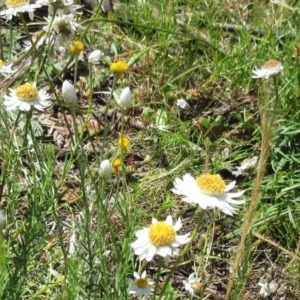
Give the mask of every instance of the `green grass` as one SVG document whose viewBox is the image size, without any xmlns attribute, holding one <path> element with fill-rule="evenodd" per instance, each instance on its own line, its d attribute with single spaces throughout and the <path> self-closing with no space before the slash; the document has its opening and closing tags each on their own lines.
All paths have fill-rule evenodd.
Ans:
<svg viewBox="0 0 300 300">
<path fill-rule="evenodd" d="M 299 97 L 300 79 L 299 58 L 293 53 L 299 38 L 297 31 L 300 1 L 286 1 L 294 10 L 267 2 L 255 1 L 249 5 L 247 1 L 152 1 L 141 4 L 129 0 L 105 16 L 99 7 L 94 7 L 94 14 L 79 16 L 77 20 L 83 27 L 73 38 L 85 42 L 85 49 L 79 58 L 76 82 L 78 101 L 74 110 L 63 102 L 61 89 L 64 79 L 74 81 L 76 65 L 72 53 L 55 51 L 47 44 L 27 52 L 23 48 L 24 39 L 30 40 L 33 32 L 41 29 L 47 24 L 39 11 L 34 22 L 18 17 L 10 21 L 1 20 L 1 59 L 19 72 L 6 79 L 1 76 L 0 161 L 0 208 L 5 213 L 6 225 L 0 237 L 0 298 L 8 300 L 25 299 L 129 299 L 128 291 L 134 272 L 147 271 L 147 278 L 154 282 L 152 299 L 261 299 L 259 282 L 275 282 L 279 285 L 269 299 L 299 299 L 300 246 L 299 153 Z M 174 179 L 188 173 L 195 177 L 208 172 L 220 174 L 226 182 L 237 181 L 236 190 L 245 190 L 243 197 L 246 201 L 235 216 L 229 216 L 218 210 L 202 210 L 197 206 L 181 201 L 182 197 L 172 193 Z M 194 232 L 191 243 L 180 248 L 181 255 L 168 260 L 155 257 L 150 262 L 140 261 L 131 247 L 136 231 L 150 225 L 153 217 L 162 222 L 169 215 L 184 222 L 180 234 Z M 45 89 L 51 96 L 52 105 L 43 112 L 6 111 L 3 94 L 26 82 L 36 82 L 38 89 Z M 262 94 L 262 80 L 251 78 L 253 67 L 260 67 L 270 59 L 279 60 L 285 68 L 278 78 L 279 101 L 274 112 L 267 107 L 276 100 L 273 78 L 265 81 L 267 87 Z M 257 169 L 264 171 L 257 196 L 251 198 L 258 172 L 236 178 L 230 172 L 246 158 L 257 156 L 270 144 L 266 166 L 261 162 Z M 101 179 L 99 167 L 102 160 L 108 159 L 112 162 L 121 155 L 117 145 L 118 137 L 128 136 L 131 143 L 119 173 L 106 182 Z M 122 122 L 122 112 L 110 95 L 113 88 L 121 90 L 129 85 L 134 97 L 133 105 L 125 111 L 126 123 Z M 117 82 L 111 75 L 109 64 L 120 59 L 129 63 L 129 70 Z M 194 297 L 185 291 L 183 283 L 193 271 L 201 280 L 201 287 Z M 89 67 L 88 56 L 95 48 L 104 52 L 99 64 Z M 91 118 L 104 129 L 100 133 L 89 134 L 86 127 Z M 183 97 L 190 106 L 182 110 L 177 107 L 176 100 Z M 75 251 L 69 254 L 71 235 L 75 236 Z M 242 236 L 247 231 L 245 249 L 240 253 Z M 262 139 L 270 126 L 271 130 L 268 140 Z M 81 126 L 72 131 L 74 119 Z M 249 217 L 249 208 L 257 200 L 252 212 Z M 244 229 L 248 219 L 252 228 Z M 30 58 L 30 64 L 23 63 Z"/>
</svg>

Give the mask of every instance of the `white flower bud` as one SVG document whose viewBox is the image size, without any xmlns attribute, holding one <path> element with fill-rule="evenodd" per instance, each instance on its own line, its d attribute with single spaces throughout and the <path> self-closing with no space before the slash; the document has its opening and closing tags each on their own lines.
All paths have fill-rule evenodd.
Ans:
<svg viewBox="0 0 300 300">
<path fill-rule="evenodd" d="M 64 100 L 67 105 L 75 105 L 76 101 L 77 103 L 77 98 L 76 91 L 74 87 L 69 81 L 65 80 L 63 83 L 62 88 L 62 96 Z"/>
<path fill-rule="evenodd" d="M 112 172 L 112 163 L 107 159 L 105 160 L 103 160 L 100 164 L 100 176 L 105 180 L 110 180 Z"/>
<path fill-rule="evenodd" d="M 127 88 L 124 88 L 120 96 L 119 96 L 115 93 L 113 93 L 115 99 L 118 104 L 121 108 L 125 109 L 132 105 L 132 95 L 129 87 L 125 87 Z"/>
<path fill-rule="evenodd" d="M 97 49 L 90 53 L 89 58 L 88 56 L 88 61 L 92 63 L 96 63 L 99 62 L 102 52 L 101 51 Z"/>
</svg>

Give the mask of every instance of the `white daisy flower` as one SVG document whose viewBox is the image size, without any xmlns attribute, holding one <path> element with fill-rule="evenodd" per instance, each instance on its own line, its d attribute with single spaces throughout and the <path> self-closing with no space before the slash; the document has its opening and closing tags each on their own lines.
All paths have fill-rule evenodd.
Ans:
<svg viewBox="0 0 300 300">
<path fill-rule="evenodd" d="M 121 108 L 125 109 L 132 105 L 132 95 L 129 87 L 125 87 L 121 93 L 120 97 L 118 94 L 114 93 L 113 94 L 114 97 L 116 101 Z"/>
<path fill-rule="evenodd" d="M 49 94 L 42 90 L 40 91 L 32 85 L 28 83 L 21 85 L 14 89 L 9 88 L 9 95 L 2 96 L 5 98 L 4 104 L 8 110 L 13 110 L 17 108 L 23 111 L 29 111 L 31 108 L 31 106 L 41 111 L 42 111 L 47 107 L 51 105 L 50 96 Z"/>
<path fill-rule="evenodd" d="M 4 76 L 4 77 L 8 77 L 9 75 L 10 74 L 14 72 L 14 70 L 12 70 L 12 65 L 14 64 L 10 64 L 5 66 L 3 61 L 0 58 L 0 74 Z"/>
<path fill-rule="evenodd" d="M 279 73 L 283 70 L 283 65 L 282 67 L 281 63 L 276 60 L 269 60 L 264 64 L 262 68 L 259 68 L 261 69 L 254 67 L 256 68 L 252 71 L 253 73 L 252 79 L 253 78 L 263 78 L 267 79 L 270 77 L 275 75 Z"/>
<path fill-rule="evenodd" d="M 177 100 L 176 103 L 177 107 L 179 107 L 181 109 L 185 109 L 188 105 L 188 103 L 182 98 L 181 98 Z"/>
<path fill-rule="evenodd" d="M 173 224 L 172 217 L 169 215 L 166 220 L 160 222 L 154 218 L 152 220 L 152 224 L 147 228 L 142 229 L 137 231 L 136 234 L 137 240 L 130 245 L 134 250 L 135 254 L 138 255 L 140 260 L 146 259 L 147 261 L 151 261 L 155 254 L 165 257 L 173 256 L 176 252 L 176 248 L 181 245 L 186 244 L 189 240 L 189 233 L 184 235 L 179 235 L 176 233 L 182 226 L 180 217 L 174 226 Z"/>
<path fill-rule="evenodd" d="M 195 277 L 195 274 L 193 273 L 191 274 L 190 274 L 187 281 L 185 280 L 183 280 L 183 283 L 186 291 L 188 291 L 191 295 L 195 295 L 195 293 L 199 292 L 201 288 L 201 283 L 200 285 L 201 278 Z"/>
<path fill-rule="evenodd" d="M 195 179 L 189 174 L 184 174 L 183 179 L 175 178 L 172 191 L 176 194 L 185 196 L 182 200 L 188 203 L 193 203 L 198 204 L 202 209 L 213 208 L 218 208 L 222 211 L 227 214 L 232 215 L 238 210 L 230 205 L 233 204 L 240 204 L 244 203 L 244 200 L 235 200 L 233 199 L 241 196 L 244 192 L 244 191 L 233 193 L 228 192 L 235 187 L 235 181 L 234 181 L 227 185 L 224 181 L 219 175 L 211 174 L 207 174 L 200 176 Z"/>
<path fill-rule="evenodd" d="M 6 18 L 6 20 L 11 20 L 13 16 L 17 16 L 18 13 L 24 13 L 28 12 L 29 16 L 29 17 L 32 21 L 34 17 L 34 12 L 37 8 L 42 7 L 42 3 L 36 3 L 32 4 L 31 5 L 29 0 L 6 0 L 5 3 L 7 7 L 7 9 L 0 12 L 0 16 L 4 18 Z"/>
<path fill-rule="evenodd" d="M 74 5 L 74 0 L 38 0 L 37 3 L 41 3 L 46 6 L 48 6 L 48 10 L 49 16 L 52 16 L 53 14 L 54 13 L 59 16 L 61 17 L 62 16 L 65 14 L 73 14 L 71 15 L 76 16 L 80 13 L 76 11 L 83 6 L 79 5 Z"/>
<path fill-rule="evenodd" d="M 77 30 L 82 28 L 82 26 L 75 21 L 74 22 L 74 17 L 72 14 L 68 14 L 70 15 L 55 16 L 53 22 L 51 17 L 47 18 L 45 18 L 48 23 L 49 24 L 42 29 L 50 35 L 53 31 L 55 34 L 55 43 L 57 47 L 61 46 L 65 48 L 69 49 L 69 45 L 73 42 L 75 34 Z"/>
<path fill-rule="evenodd" d="M 144 271 L 141 276 L 138 273 L 134 272 L 134 276 L 135 280 L 134 281 L 133 280 L 129 289 L 129 294 L 139 298 L 140 297 L 150 297 L 152 292 L 151 284 L 152 286 L 154 282 L 146 280 L 146 271 Z"/>
<path fill-rule="evenodd" d="M 232 174 L 237 177 L 237 176 L 242 175 L 246 175 L 251 174 L 251 173 L 254 169 L 257 163 L 258 156 L 254 156 L 253 158 L 248 158 L 243 160 L 240 167 L 236 167 L 236 171 L 231 171 Z"/>
</svg>

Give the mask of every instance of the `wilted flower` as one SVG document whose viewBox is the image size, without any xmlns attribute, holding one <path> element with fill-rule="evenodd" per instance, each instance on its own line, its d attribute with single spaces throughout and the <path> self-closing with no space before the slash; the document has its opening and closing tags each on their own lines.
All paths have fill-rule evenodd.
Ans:
<svg viewBox="0 0 300 300">
<path fill-rule="evenodd" d="M 193 203 L 198 204 L 202 209 L 213 208 L 218 208 L 222 211 L 227 214 L 232 215 L 238 210 L 230 205 L 233 204 L 240 204 L 244 203 L 244 200 L 235 200 L 233 199 L 241 196 L 244 192 L 244 191 L 233 193 L 228 192 L 235 187 L 235 181 L 234 181 L 227 185 L 224 181 L 219 175 L 211 174 L 207 174 L 200 176 L 195 179 L 189 174 L 184 174 L 183 179 L 175 178 L 172 191 L 176 194 L 185 196 L 182 200 L 188 203 Z"/>
<path fill-rule="evenodd" d="M 114 92 L 113 95 L 116 101 L 121 108 L 125 109 L 132 105 L 132 95 L 129 87 L 127 87 L 123 89 L 120 96 L 118 95 Z"/>
<path fill-rule="evenodd" d="M 185 244 L 189 241 L 189 233 L 184 235 L 179 235 L 176 233 L 182 226 L 180 217 L 174 226 L 173 223 L 172 216 L 168 215 L 166 221 L 159 221 L 153 217 L 152 224 L 147 228 L 142 229 L 137 231 L 136 234 L 137 240 L 130 245 L 134 250 L 135 254 L 138 255 L 140 260 L 146 259 L 147 261 L 151 261 L 155 254 L 165 257 L 173 256 L 176 252 L 178 246 Z"/>
<path fill-rule="evenodd" d="M 201 283 L 200 285 L 201 278 L 195 277 L 195 274 L 193 273 L 191 274 L 190 274 L 187 281 L 185 280 L 183 280 L 183 283 L 186 291 L 188 291 L 191 295 L 195 295 L 195 293 L 199 292 L 201 289 Z"/>
<path fill-rule="evenodd" d="M 270 60 L 266 62 L 261 69 L 256 68 L 252 71 L 254 75 L 253 74 L 252 78 L 263 78 L 267 79 L 270 77 L 275 75 L 279 73 L 283 70 L 283 65 L 282 67 L 281 63 L 276 60 Z"/>
<path fill-rule="evenodd" d="M 78 55 L 84 50 L 84 43 L 82 41 L 78 40 L 74 41 L 72 44 L 68 45 L 70 46 L 70 50 L 73 54 Z"/>
<path fill-rule="evenodd" d="M 188 103 L 182 98 L 181 98 L 176 101 L 176 105 L 181 109 L 185 109 L 188 105 Z"/>
<path fill-rule="evenodd" d="M 270 283 L 264 282 L 266 283 L 258 283 L 258 284 L 261 288 L 259 292 L 259 295 L 263 297 L 263 298 L 267 298 L 268 297 L 278 289 L 278 284 L 276 282 L 272 281 Z"/>
<path fill-rule="evenodd" d="M 109 180 L 110 180 L 112 172 L 112 166 L 113 166 L 111 162 L 107 159 L 105 160 L 103 160 L 100 164 L 100 175 L 103 179 L 108 181 Z"/>
<path fill-rule="evenodd" d="M 74 87 L 69 81 L 65 80 L 63 83 L 62 88 L 62 96 L 66 104 L 73 106 L 77 103 L 77 98 L 76 91 Z"/>
<path fill-rule="evenodd" d="M 91 52 L 88 58 L 88 61 L 92 63 L 98 63 L 100 59 L 102 52 L 99 50 L 93 50 L 95 51 Z"/>
<path fill-rule="evenodd" d="M 12 69 L 12 65 L 14 64 L 10 64 L 6 66 L 5 66 L 4 62 L 0 59 L 0 74 L 6 77 L 10 75 L 9 74 L 13 73 L 14 71 Z"/>
<path fill-rule="evenodd" d="M 9 95 L 5 95 L 3 96 L 5 100 L 4 104 L 7 108 L 7 110 L 13 110 L 17 108 L 23 111 L 29 111 L 32 106 L 39 110 L 43 111 L 47 107 L 51 105 L 50 96 L 49 94 L 42 90 L 40 91 L 34 86 L 28 83 L 21 85 L 14 89 L 9 88 Z"/>
<path fill-rule="evenodd" d="M 26 51 L 30 50 L 32 46 L 32 44 L 33 42 L 36 49 L 37 49 L 42 45 L 43 45 L 46 39 L 45 38 L 45 32 L 43 31 L 36 31 L 32 36 L 32 42 L 29 40 L 24 41 L 24 46 Z"/>
<path fill-rule="evenodd" d="M 24 13 L 28 12 L 28 13 L 30 20 L 33 20 L 34 16 L 34 11 L 38 8 L 43 6 L 43 4 L 41 3 L 37 3 L 31 4 L 29 0 L 5 0 L 5 4 L 7 7 L 7 9 L 0 12 L 0 16 L 6 18 L 6 20 L 11 20 L 13 16 L 17 16 L 18 13 Z"/>
<path fill-rule="evenodd" d="M 67 48 L 68 48 L 70 44 L 71 44 L 75 34 L 78 29 L 82 28 L 81 25 L 74 21 L 74 17 L 72 14 L 68 14 L 70 15 L 55 16 L 53 20 L 52 21 L 52 17 L 46 18 L 45 18 L 48 23 L 48 25 L 43 28 L 44 31 L 50 34 L 53 30 L 56 34 L 52 37 L 55 38 L 55 42 L 56 46 L 61 46 Z"/>
<path fill-rule="evenodd" d="M 248 158 L 243 160 L 240 167 L 236 167 L 237 170 L 235 171 L 231 171 L 231 173 L 235 176 L 243 175 L 247 175 L 251 173 L 254 169 L 256 165 L 258 157 L 256 156 L 252 157 L 254 158 Z"/>
<path fill-rule="evenodd" d="M 151 295 L 152 291 L 151 284 L 152 286 L 154 282 L 149 282 L 146 278 L 146 271 L 144 271 L 141 276 L 136 272 L 134 272 L 135 281 L 134 279 L 134 282 L 133 280 L 129 289 L 129 294 L 139 298 L 140 297 L 148 297 Z"/>
<path fill-rule="evenodd" d="M 125 74 L 128 69 L 128 65 L 125 61 L 121 60 L 118 61 L 110 64 L 110 69 L 115 75 L 120 76 L 124 74 Z"/>
</svg>

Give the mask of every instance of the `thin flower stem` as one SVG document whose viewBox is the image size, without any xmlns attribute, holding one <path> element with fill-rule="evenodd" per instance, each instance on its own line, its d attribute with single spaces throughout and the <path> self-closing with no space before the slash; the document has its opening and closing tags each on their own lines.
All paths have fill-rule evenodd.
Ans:
<svg viewBox="0 0 300 300">
<path fill-rule="evenodd" d="M 200 227 L 202 224 L 203 219 L 205 214 L 205 211 L 201 209 L 199 214 L 198 221 L 198 222 L 190 238 L 190 240 L 185 246 L 179 255 L 178 255 L 176 260 L 175 261 L 174 265 L 170 271 L 167 277 L 159 296 L 158 300 L 162 299 L 163 296 L 170 281 L 172 276 L 176 270 L 181 261 L 189 249 L 193 241 L 199 232 Z"/>
<path fill-rule="evenodd" d="M 106 141 L 110 127 L 109 121 L 108 118 L 108 112 L 112 97 L 113 97 L 113 92 L 116 86 L 116 84 L 118 79 L 115 75 L 114 77 L 112 87 L 112 89 L 109 97 L 106 104 L 104 115 L 104 124 L 103 141 L 104 141 Z M 103 142 L 102 145 L 101 152 L 100 161 L 102 161 L 103 157 L 105 143 Z"/>
<path fill-rule="evenodd" d="M 162 267 L 163 263 L 163 260 L 161 256 L 159 256 L 158 268 L 155 281 L 155 285 L 153 295 L 153 300 L 155 300 L 157 291 L 159 284 L 159 280 Z"/>
<path fill-rule="evenodd" d="M 237 278 L 239 269 L 244 260 L 246 251 L 245 251 L 247 240 L 251 239 L 251 232 L 254 221 L 254 212 L 260 197 L 260 189 L 266 168 L 268 159 L 271 151 L 271 147 L 270 143 L 273 136 L 272 126 L 276 115 L 276 107 L 279 102 L 278 85 L 276 80 L 274 81 L 275 89 L 275 94 L 276 100 L 275 105 L 270 98 L 271 98 L 268 92 L 265 79 L 260 82 L 259 107 L 261 120 L 262 134 L 260 161 L 259 159 L 257 174 L 252 192 L 249 206 L 246 212 L 241 234 L 241 238 L 237 250 L 232 269 L 232 276 L 227 288 L 227 291 L 225 300 L 232 300 L 232 290 Z"/>
<path fill-rule="evenodd" d="M 79 56 L 77 55 L 75 55 L 75 63 L 74 78 L 74 87 L 76 87 L 78 72 L 78 64 L 79 58 L 78 60 Z"/>
</svg>

